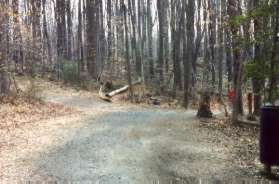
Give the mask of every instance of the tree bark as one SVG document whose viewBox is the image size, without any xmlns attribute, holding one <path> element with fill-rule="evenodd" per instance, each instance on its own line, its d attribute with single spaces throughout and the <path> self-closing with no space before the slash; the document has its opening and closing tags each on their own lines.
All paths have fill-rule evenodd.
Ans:
<svg viewBox="0 0 279 184">
<path fill-rule="evenodd" d="M 231 24 L 231 30 L 233 38 L 233 44 L 232 42 L 234 60 L 233 73 L 233 82 L 234 86 L 233 87 L 236 94 L 236 96 L 233 104 L 233 108 L 232 121 L 237 124 L 237 120 L 238 116 L 243 114 L 242 97 L 242 92 L 241 88 L 242 84 L 243 66 L 243 63 L 239 60 L 241 59 L 240 54 L 240 46 L 238 42 L 239 31 L 237 25 L 233 24 Z M 235 18 L 238 15 L 237 10 L 238 9 L 237 2 L 236 0 L 228 0 L 228 13 L 231 19 Z"/>
<path fill-rule="evenodd" d="M 42 0 L 42 5 L 43 9 L 42 13 L 43 17 L 43 32 L 45 43 L 47 46 L 47 50 L 48 58 L 47 56 L 48 62 L 48 63 L 51 67 L 53 63 L 52 64 L 52 59 L 51 44 L 50 36 L 49 35 L 47 25 L 46 4 L 46 0 Z"/>
<path fill-rule="evenodd" d="M 89 73 L 93 78 L 97 79 L 98 75 L 97 74 L 97 69 L 96 67 L 97 65 L 96 61 L 97 47 L 97 7 L 96 0 L 86 0 L 86 5 L 87 5 L 86 9 L 87 25 L 86 36 L 87 34 L 87 66 Z"/>
<path fill-rule="evenodd" d="M 260 114 L 262 102 L 261 92 L 264 86 L 264 80 L 257 77 L 253 77 L 252 82 L 254 97 L 254 110 L 253 114 L 259 116 Z M 254 49 L 254 54 L 255 52 L 254 58 L 254 62 L 257 64 L 264 64 L 262 58 L 261 59 L 262 53 L 262 47 L 260 43 L 259 42 L 255 42 Z M 260 38 L 261 37 L 262 23 L 262 18 L 255 18 L 254 21 L 254 36 L 256 40 Z M 260 4 L 259 5 L 259 0 L 254 0 L 254 8 L 257 8 Z"/>
<path fill-rule="evenodd" d="M 188 3 L 186 13 L 187 20 L 186 22 L 187 38 L 186 38 L 184 37 L 184 41 L 183 48 L 184 46 L 184 51 L 183 55 L 185 55 L 185 58 L 183 59 L 184 69 L 184 107 L 187 108 L 188 108 L 189 104 L 190 92 L 190 85 L 191 75 L 193 59 L 194 46 L 193 48 L 194 42 L 194 38 L 195 36 L 194 29 L 195 1 L 193 0 L 189 0 Z M 184 2 L 184 6 L 186 6 L 186 2 Z M 183 16 L 185 16 L 184 13 Z M 187 43 L 186 40 L 186 39 L 187 39 Z"/>
<path fill-rule="evenodd" d="M 19 4 L 18 0 L 14 0 L 12 1 L 13 13 L 13 23 L 14 27 L 13 36 L 14 47 L 13 54 L 13 59 L 15 63 L 15 68 L 16 72 L 19 72 L 19 64 L 22 64 L 23 62 L 23 60 L 22 39 L 21 31 L 19 19 Z"/>
<path fill-rule="evenodd" d="M 7 94 L 8 94 L 10 87 L 9 81 L 8 78 L 8 74 L 6 69 L 6 65 L 5 60 L 6 62 L 7 56 L 5 47 L 7 40 L 6 29 L 6 25 L 8 18 L 9 15 L 8 12 L 2 11 L 0 11 L 0 95 Z M 5 10 L 8 8 L 8 4 L 3 0 L 0 0 L 0 8 L 4 8 L 2 9 Z"/>
<path fill-rule="evenodd" d="M 121 8 L 123 12 L 124 26 L 125 37 L 126 53 L 126 60 L 127 76 L 127 80 L 130 87 L 129 90 L 129 96 L 132 103 L 133 101 L 133 95 L 134 97 L 133 93 L 132 82 L 131 71 L 129 51 L 129 42 L 128 33 L 127 16 L 127 9 L 125 5 L 124 0 L 122 0 L 121 5 L 122 8 Z"/>
<path fill-rule="evenodd" d="M 149 72 L 151 80 L 153 78 L 154 78 L 154 69 L 153 52 L 153 35 L 152 37 L 153 31 L 153 22 L 151 8 L 151 4 L 152 6 L 151 0 L 147 0 L 147 18 L 148 40 L 148 50 Z"/>
<path fill-rule="evenodd" d="M 161 87 L 162 86 L 164 82 L 164 75 L 163 68 L 165 61 L 164 55 L 165 51 L 165 44 L 167 44 L 165 38 L 166 33 L 165 30 L 166 24 L 165 26 L 165 21 L 166 17 L 165 16 L 166 12 L 165 7 L 166 0 L 157 0 L 157 4 L 159 29 L 159 42 L 158 65 L 157 69 L 159 74 L 159 79 Z"/>
<path fill-rule="evenodd" d="M 72 27 L 73 25 L 72 18 L 71 1 L 72 0 L 66 0 L 66 5 L 67 21 L 67 58 L 70 60 L 72 60 L 73 55 L 72 54 Z"/>
</svg>

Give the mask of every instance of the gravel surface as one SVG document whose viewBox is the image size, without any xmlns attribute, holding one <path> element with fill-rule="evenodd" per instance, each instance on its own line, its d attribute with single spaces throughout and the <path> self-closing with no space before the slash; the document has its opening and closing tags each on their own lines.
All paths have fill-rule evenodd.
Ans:
<svg viewBox="0 0 279 184">
<path fill-rule="evenodd" d="M 218 144 L 214 143 L 210 129 L 199 127 L 199 122 L 195 117 L 196 111 L 165 110 L 154 107 L 146 108 L 130 105 L 112 104 L 101 101 L 95 96 L 77 94 L 69 95 L 64 95 L 67 91 L 54 93 L 46 93 L 47 98 L 45 100 L 63 104 L 78 109 L 80 113 L 32 124 L 15 131 L 14 136 L 10 138 L 10 147 L 0 153 L 0 183 L 11 183 L 31 181 L 43 181 L 63 183 L 109 183 L 113 184 L 126 183 L 203 183 L 239 183 L 243 180 L 254 182 L 255 178 L 238 165 L 231 162 L 233 157 L 224 144 Z"/>
</svg>

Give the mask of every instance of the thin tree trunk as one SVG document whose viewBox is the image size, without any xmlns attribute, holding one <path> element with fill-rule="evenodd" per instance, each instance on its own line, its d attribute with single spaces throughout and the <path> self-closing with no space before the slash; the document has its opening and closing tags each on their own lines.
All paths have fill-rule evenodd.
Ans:
<svg viewBox="0 0 279 184">
<path fill-rule="evenodd" d="M 71 4 L 71 0 L 67 0 L 66 4 L 67 20 L 67 56 L 69 60 L 72 60 L 72 32 L 72 24 L 73 26 L 72 19 Z"/>
<path fill-rule="evenodd" d="M 164 50 L 166 42 L 165 41 L 165 26 L 167 26 L 163 23 L 165 23 L 165 0 L 157 0 L 158 20 L 159 18 L 159 46 L 158 61 L 158 65 L 157 69 L 159 73 L 159 76 L 160 86 L 162 86 L 164 82 L 163 67 L 165 59 L 164 56 Z"/>
<path fill-rule="evenodd" d="M 0 92 L 1 95 L 6 94 L 9 92 L 10 85 L 9 82 L 8 78 L 8 74 L 6 70 L 6 65 L 5 61 L 7 57 L 6 52 L 5 46 L 7 41 L 7 35 L 5 35 L 7 32 L 3 30 L 6 30 L 6 27 L 5 27 L 9 17 L 8 12 L 4 13 L 5 12 L 0 12 L 0 52 Z M 8 8 L 8 3 L 3 0 L 0 0 L 0 7 L 2 7 L 4 9 Z"/>
<path fill-rule="evenodd" d="M 95 0 L 87 0 L 86 2 L 87 7 L 86 11 L 87 19 L 87 28 L 86 32 L 87 38 L 87 66 L 89 73 L 93 78 L 97 79 L 98 75 L 97 74 L 97 70 L 96 66 L 97 66 L 96 60 L 97 48 L 97 15 L 96 13 L 97 9 L 97 5 Z"/>
<path fill-rule="evenodd" d="M 51 42 L 48 31 L 47 27 L 46 12 L 46 0 L 42 0 L 43 10 L 42 14 L 43 16 L 43 27 L 44 39 L 47 46 L 48 60 L 50 66 L 52 66 L 52 59 L 51 46 Z"/>
<path fill-rule="evenodd" d="M 84 57 L 83 40 L 83 36 L 82 32 L 83 34 L 82 25 L 83 24 L 82 9 L 81 0 L 79 0 L 78 9 L 78 70 L 79 74 L 78 74 L 80 78 L 80 75 L 81 71 L 84 71 Z"/>
<path fill-rule="evenodd" d="M 129 57 L 129 42 L 128 33 L 127 16 L 127 11 L 126 7 L 124 3 L 124 0 L 122 0 L 122 9 L 124 17 L 123 16 L 124 22 L 125 37 L 126 53 L 126 61 L 127 75 L 128 85 L 130 86 L 129 91 L 130 100 L 133 102 L 133 90 L 132 86 L 131 69 Z"/>
<path fill-rule="evenodd" d="M 62 64 L 63 59 L 66 58 L 66 22 L 65 15 L 66 17 L 65 8 L 66 10 L 65 4 L 65 0 L 60 0 L 56 1 L 56 9 L 57 17 L 56 15 L 57 25 L 57 56 L 58 74 L 58 80 L 62 79 L 61 78 L 61 74 Z"/>
<path fill-rule="evenodd" d="M 234 90 L 236 94 L 236 96 L 234 100 L 233 107 L 232 121 L 237 124 L 238 116 L 243 114 L 242 97 L 242 92 L 241 87 L 242 83 L 243 67 L 243 63 L 239 60 L 241 59 L 240 54 L 240 46 L 237 40 L 239 35 L 238 31 L 239 31 L 237 26 L 233 24 L 231 26 L 231 30 L 233 38 L 233 48 L 234 62 L 233 73 L 234 79 L 233 77 Z M 237 16 L 237 4 L 236 0 L 228 0 L 228 12 L 231 19 Z"/>
<path fill-rule="evenodd" d="M 260 115 L 260 110 L 262 103 L 261 90 L 263 89 L 264 85 L 264 80 L 257 77 L 254 77 L 252 80 L 253 89 L 254 97 L 254 111 L 253 113 L 258 116 Z M 254 49 L 255 54 L 254 58 L 254 62 L 258 64 L 264 64 L 262 60 L 261 61 L 262 49 L 261 45 L 259 42 L 255 42 Z M 262 18 L 258 18 L 254 19 L 254 37 L 257 39 L 259 39 L 261 35 L 262 25 Z M 258 7 L 260 5 L 259 0 L 254 0 L 254 8 Z"/>
<path fill-rule="evenodd" d="M 195 2 L 194 0 L 189 0 L 187 6 L 186 15 L 187 19 L 186 23 L 187 37 L 187 44 L 185 44 L 186 39 L 184 39 L 184 43 L 183 47 L 185 47 L 188 49 L 184 50 L 184 54 L 188 54 L 187 55 L 187 57 L 183 59 L 184 65 L 184 107 L 187 108 L 188 108 L 190 99 L 190 85 L 192 66 L 193 58 L 194 46 L 193 48 L 194 42 L 194 37 L 195 35 L 194 30 Z M 184 1 L 184 6 L 186 6 L 186 4 Z M 187 53 L 185 53 L 185 51 L 187 51 Z"/>
<path fill-rule="evenodd" d="M 147 23 L 148 27 L 147 25 L 148 33 L 148 49 L 149 65 L 149 72 L 151 80 L 153 77 L 154 79 L 154 69 L 153 52 L 153 35 L 152 37 L 153 29 L 153 22 L 151 8 L 151 4 L 152 6 L 151 0 L 147 0 Z"/>
<path fill-rule="evenodd" d="M 14 48 L 13 55 L 13 59 L 15 63 L 15 68 L 16 72 L 19 72 L 19 64 L 23 63 L 22 38 L 20 27 L 19 17 L 19 4 L 18 0 L 14 0 L 12 1 L 13 13 L 13 23 L 14 27 L 13 36 Z"/>
</svg>

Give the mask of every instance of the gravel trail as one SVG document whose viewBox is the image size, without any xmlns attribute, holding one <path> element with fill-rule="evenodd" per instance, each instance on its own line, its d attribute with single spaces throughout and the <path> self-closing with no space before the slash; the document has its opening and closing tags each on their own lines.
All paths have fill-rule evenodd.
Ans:
<svg viewBox="0 0 279 184">
<path fill-rule="evenodd" d="M 17 144 L 1 153 L 0 164 L 0 179 L 1 183 L 11 183 L 31 181 L 45 181 L 63 183 L 103 183 L 107 184 L 146 183 L 204 183 L 201 181 L 211 181 L 215 183 L 225 183 L 229 181 L 250 178 L 243 170 L 231 162 L 231 156 L 224 146 L 214 144 L 210 141 L 211 131 L 199 128 L 197 119 L 195 117 L 195 111 L 169 110 L 160 109 L 155 107 L 146 108 L 129 105 L 114 104 L 103 102 L 95 96 L 91 97 L 80 95 L 65 95 L 61 93 L 48 94 L 46 100 L 66 105 L 78 109 L 80 113 L 69 116 L 49 120 L 45 122 L 39 122 L 35 125 L 31 125 L 18 130 L 17 135 L 21 135 L 11 140 L 11 144 Z"/>
</svg>

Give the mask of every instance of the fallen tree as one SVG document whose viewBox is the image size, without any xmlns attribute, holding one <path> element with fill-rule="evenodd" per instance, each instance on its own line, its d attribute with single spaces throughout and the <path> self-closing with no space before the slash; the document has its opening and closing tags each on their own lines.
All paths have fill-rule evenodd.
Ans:
<svg viewBox="0 0 279 184">
<path fill-rule="evenodd" d="M 108 96 L 104 91 L 104 86 L 102 85 L 99 90 L 99 97 L 103 100 L 109 102 L 111 102 L 111 97 Z"/>
<path fill-rule="evenodd" d="M 105 90 L 106 86 L 104 85 L 103 84 L 100 88 L 99 93 L 99 97 L 103 100 L 110 102 L 111 102 L 111 98 L 114 96 L 118 95 L 127 91 L 131 87 L 128 85 L 126 85 L 120 88 L 110 92 L 105 92 L 106 88 Z M 132 83 L 132 86 L 136 85 L 141 84 L 142 80 L 140 78 L 139 80 Z"/>
</svg>

